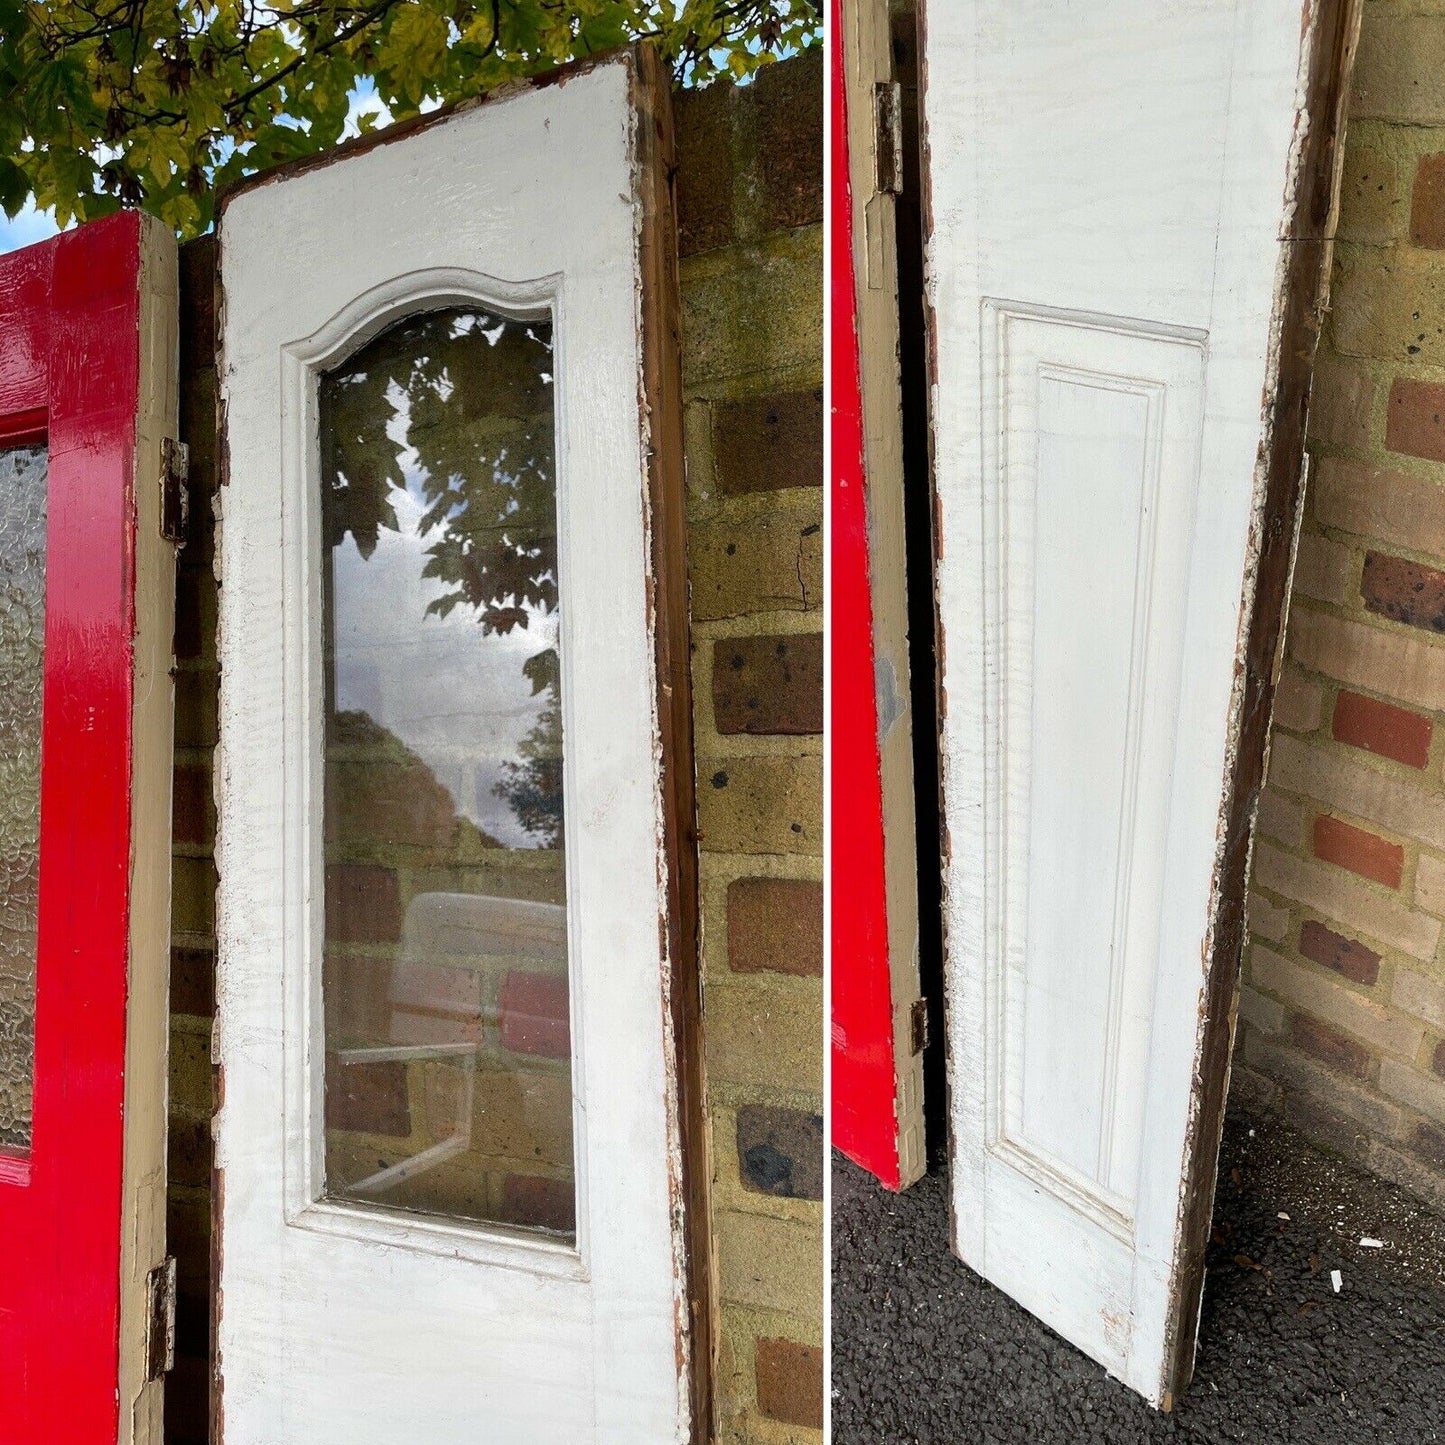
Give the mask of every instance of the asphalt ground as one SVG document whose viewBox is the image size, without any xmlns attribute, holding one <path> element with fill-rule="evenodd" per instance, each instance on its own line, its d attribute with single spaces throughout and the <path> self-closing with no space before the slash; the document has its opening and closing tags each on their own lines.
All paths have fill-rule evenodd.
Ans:
<svg viewBox="0 0 1445 1445">
<path fill-rule="evenodd" d="M 946 1167 L 940 1164 L 902 1196 L 890 1194 L 840 1155 L 833 1160 L 833 1439 L 837 1445 L 1127 1445 L 1137 1442 L 1247 1442 L 1251 1445 L 1414 1445 L 1445 1440 L 1445 1221 L 1395 1187 L 1317 1150 L 1279 1121 L 1233 1115 L 1227 1119 L 1194 1382 L 1169 1416 L 1160 1414 L 950 1255 Z M 1332 1270 L 1341 1272 L 1342 1288 L 1334 1292 Z"/>
</svg>

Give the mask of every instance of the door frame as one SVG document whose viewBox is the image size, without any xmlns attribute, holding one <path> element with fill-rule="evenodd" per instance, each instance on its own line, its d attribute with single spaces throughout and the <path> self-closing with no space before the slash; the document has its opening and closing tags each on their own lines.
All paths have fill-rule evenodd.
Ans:
<svg viewBox="0 0 1445 1445">
<path fill-rule="evenodd" d="M 1301 78 L 1285 197 L 1291 202 L 1275 299 L 1246 569 L 1241 596 L 1227 751 L 1206 927 L 1199 1029 L 1194 1045 L 1195 1090 L 1185 1143 L 1169 1300 L 1171 1324 L 1165 1340 L 1159 1404 L 1167 1411 L 1192 1377 L 1233 1044 L 1245 931 L 1245 906 L 1255 817 L 1268 766 L 1269 724 L 1283 649 L 1296 542 L 1309 466 L 1304 446 L 1314 355 L 1327 306 L 1350 80 L 1360 27 L 1362 0 L 1301 0 Z M 934 244 L 936 217 L 928 156 L 926 95 L 930 84 L 927 42 L 930 9 L 944 9 L 956 0 L 917 0 L 923 154 L 921 205 L 925 249 Z M 930 406 L 936 401 L 940 379 L 937 317 L 928 288 L 924 296 Z M 939 667 L 940 762 L 947 704 L 941 671 L 948 638 L 938 590 L 934 585 L 933 652 Z M 931 515 L 940 517 L 937 416 L 929 416 Z M 949 945 L 949 909 L 945 906 L 943 924 L 949 1008 L 958 1006 Z M 942 841 L 944 870 L 957 866 L 945 814 Z M 933 561 L 935 580 L 943 560 L 943 537 L 934 530 Z M 957 74 L 940 83 L 960 85 Z M 949 1109 L 950 1136 L 956 1115 Z"/>
<path fill-rule="evenodd" d="M 380 129 L 326 151 L 243 179 L 218 194 L 216 210 L 218 231 L 233 200 L 270 183 L 320 169 L 432 129 L 459 114 L 516 96 L 519 92 L 558 86 L 602 66 L 626 60 L 635 115 L 634 160 L 639 202 L 654 222 L 638 229 L 638 316 L 641 368 L 638 410 L 645 468 L 644 521 L 650 564 L 647 623 L 653 656 L 660 795 L 658 833 L 665 870 L 666 912 L 657 920 L 663 944 L 667 1061 L 676 1148 L 668 1181 L 677 1246 L 677 1352 L 695 1445 L 711 1440 L 718 1352 L 709 1180 L 710 1174 L 701 1000 L 700 919 L 682 395 L 682 323 L 676 202 L 677 164 L 670 71 L 655 44 L 641 43 L 604 53 Z M 213 1357 L 218 1344 L 225 1179 L 218 1166 L 212 1189 Z M 223 1390 L 212 1391 L 212 1439 L 226 1439 Z M 222 440 L 217 493 L 223 500 L 229 480 L 229 448 Z M 225 271 L 217 250 L 217 297 L 224 304 Z M 217 1063 L 217 1099 L 225 1097 L 224 1065 Z M 216 336 L 218 372 L 224 366 L 220 327 Z"/>
<path fill-rule="evenodd" d="M 32 1149 L 0 1157 L 0 1232 L 23 1265 L 0 1288 L 0 1434 L 20 1444 L 66 1438 L 160 1441 L 164 1340 L 150 1358 L 150 1286 L 165 1254 L 166 1134 L 175 551 L 162 534 L 163 439 L 177 434 L 177 268 L 175 239 L 161 223 L 131 211 L 96 221 L 0 259 L 5 323 L 0 330 L 0 445 L 44 441 L 48 449 L 45 629 Z"/>
</svg>

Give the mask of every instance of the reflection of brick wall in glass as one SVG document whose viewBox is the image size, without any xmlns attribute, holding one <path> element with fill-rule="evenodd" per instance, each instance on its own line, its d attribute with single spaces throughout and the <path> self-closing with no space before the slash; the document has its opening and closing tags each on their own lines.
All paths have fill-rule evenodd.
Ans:
<svg viewBox="0 0 1445 1445">
<path fill-rule="evenodd" d="M 27 1150 L 31 1142 L 39 856 L 39 808 L 45 595 L 47 451 L 42 445 L 0 450 L 0 1150 Z"/>
<path fill-rule="evenodd" d="M 446 309 L 402 321 L 321 380 L 326 678 L 325 860 L 326 1172 L 329 1197 L 573 1236 L 575 1225 L 564 865 L 552 329 L 549 319 L 509 319 L 474 309 Z"/>
</svg>

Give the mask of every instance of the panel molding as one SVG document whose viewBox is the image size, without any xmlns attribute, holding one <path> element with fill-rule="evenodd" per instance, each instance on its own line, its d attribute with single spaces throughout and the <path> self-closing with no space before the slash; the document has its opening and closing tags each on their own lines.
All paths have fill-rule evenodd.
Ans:
<svg viewBox="0 0 1445 1445">
<path fill-rule="evenodd" d="M 1152 687 L 1176 701 L 1178 676 L 1160 678 L 1150 654 L 1182 643 L 1182 619 L 1177 608 L 1157 627 L 1160 546 L 1187 568 L 1189 527 L 1199 477 L 1202 382 L 1208 338 L 1197 329 L 987 297 L 982 304 L 983 569 L 984 677 L 993 699 L 984 711 L 987 814 L 1000 903 L 984 936 L 981 963 L 985 993 L 986 1149 L 1122 1242 L 1133 1240 L 1137 1159 L 1115 1157 L 1125 1100 L 1142 1111 L 1138 1061 L 1121 1075 L 1121 1053 L 1131 1044 L 1137 1057 L 1148 1050 L 1148 1027 L 1125 1036 L 1124 1008 L 1128 986 L 1151 993 L 1155 950 L 1142 949 L 1133 905 L 1149 906 L 1156 946 L 1160 919 L 1157 878 L 1150 899 L 1137 897 L 1135 859 L 1145 745 L 1172 751 L 1174 738 L 1145 737 Z M 1127 416 L 1103 430 L 1132 443 L 1118 461 L 1128 480 L 1133 523 L 1121 540 L 1128 559 L 1126 645 L 1117 659 L 1124 686 L 1112 817 L 1104 847 L 1108 921 L 1102 982 L 1101 1043 L 1089 1122 L 1095 1131 L 1092 1147 L 1069 1159 L 1031 1128 L 1024 1084 L 1032 1045 L 1029 994 L 1048 979 L 1031 930 L 1030 871 L 1040 845 L 1035 833 L 1043 787 L 1033 735 L 1051 698 L 1037 687 L 1037 613 L 1046 580 L 1038 553 L 1046 503 L 1046 442 L 1050 420 L 1049 383 L 1110 401 L 1137 399 L 1131 435 Z M 1072 677 L 1081 686 L 1058 704 L 1088 727 L 1088 677 Z M 1066 606 L 1090 606 L 1095 598 L 1074 597 Z M 1176 494 L 1167 508 L 1161 490 Z"/>
</svg>

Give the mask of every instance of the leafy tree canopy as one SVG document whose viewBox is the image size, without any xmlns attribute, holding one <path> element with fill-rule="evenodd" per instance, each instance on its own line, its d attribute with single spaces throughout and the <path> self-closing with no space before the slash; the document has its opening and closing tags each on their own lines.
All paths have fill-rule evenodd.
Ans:
<svg viewBox="0 0 1445 1445">
<path fill-rule="evenodd" d="M 789 50 L 819 43 L 821 0 L 268 0 L 0 0 L 0 205 L 13 217 L 30 197 L 62 223 L 93 218 L 125 205 L 141 205 L 189 237 L 208 228 L 214 189 L 241 176 L 333 146 L 346 129 L 357 84 L 370 78 L 377 96 L 398 120 L 436 103 L 458 100 L 639 38 L 656 37 L 683 80 L 701 84 L 723 74 L 741 78 Z M 366 131 L 375 119 L 364 114 L 353 122 Z"/>
</svg>

